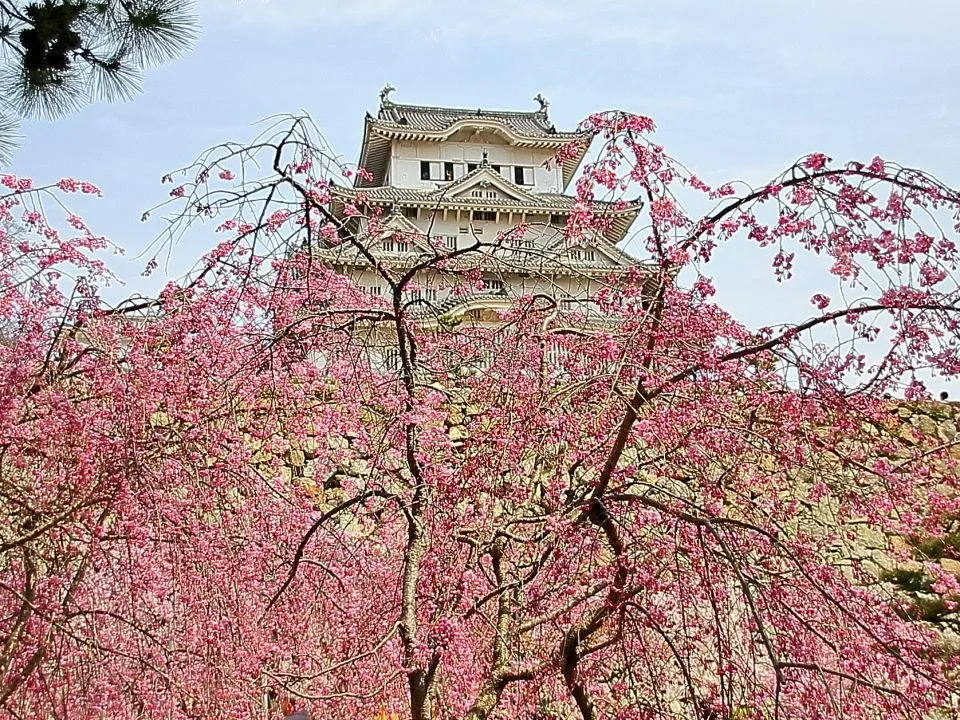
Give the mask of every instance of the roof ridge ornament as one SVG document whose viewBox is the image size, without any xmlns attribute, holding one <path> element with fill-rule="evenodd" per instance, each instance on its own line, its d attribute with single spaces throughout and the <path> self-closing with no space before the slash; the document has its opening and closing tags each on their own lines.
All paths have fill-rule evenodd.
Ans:
<svg viewBox="0 0 960 720">
<path fill-rule="evenodd" d="M 532 99 L 539 104 L 539 112 L 545 115 L 546 117 L 548 110 L 550 102 L 542 95 L 544 94 L 538 92 L 538 94 Z"/>
<path fill-rule="evenodd" d="M 396 91 L 396 88 L 389 83 L 386 83 L 380 91 L 379 95 L 381 107 L 387 105 L 392 105 L 393 103 L 389 96 L 392 93 Z"/>
</svg>

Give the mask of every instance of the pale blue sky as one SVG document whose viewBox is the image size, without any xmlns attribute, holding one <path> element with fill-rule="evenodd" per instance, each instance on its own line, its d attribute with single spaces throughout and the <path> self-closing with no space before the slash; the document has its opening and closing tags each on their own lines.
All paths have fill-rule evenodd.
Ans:
<svg viewBox="0 0 960 720">
<path fill-rule="evenodd" d="M 838 159 L 884 157 L 932 171 L 954 186 L 960 185 L 960 49 L 960 4 L 955 0 L 764 0 L 594 0 L 590 2 L 494 0 L 199 0 L 203 31 L 191 55 L 149 73 L 144 94 L 128 104 L 95 106 L 55 123 L 29 123 L 13 169 L 41 181 L 74 174 L 102 185 L 106 198 L 78 207 L 93 227 L 135 254 L 161 229 L 158 222 L 139 224 L 141 212 L 167 196 L 159 178 L 219 141 L 251 138 L 253 122 L 275 113 L 308 110 L 346 160 L 357 159 L 364 111 L 376 112 L 378 91 L 386 81 L 397 87 L 396 102 L 533 109 L 532 96 L 541 91 L 551 102 L 551 117 L 560 129 L 570 128 L 591 111 L 616 107 L 653 116 L 666 149 L 711 183 L 739 177 L 758 183 L 803 154 L 819 149 Z M 802 317 L 809 312 L 810 280 L 779 290 L 751 251 L 732 247 L 717 265 L 721 300 L 750 325 L 775 320 L 780 307 Z M 137 277 L 145 259 L 134 264 L 118 261 L 113 265 L 134 289 L 156 287 Z M 211 234 L 197 233 L 178 252 L 183 259 L 210 246 Z"/>
</svg>

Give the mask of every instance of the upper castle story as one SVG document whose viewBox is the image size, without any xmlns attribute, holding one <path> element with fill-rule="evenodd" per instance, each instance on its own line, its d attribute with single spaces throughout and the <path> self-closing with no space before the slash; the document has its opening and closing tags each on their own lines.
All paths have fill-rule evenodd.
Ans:
<svg viewBox="0 0 960 720">
<path fill-rule="evenodd" d="M 377 116 L 366 114 L 359 164 L 366 172 L 355 174 L 352 187 L 333 185 L 331 211 L 339 218 L 351 204 L 382 214 L 390 232 L 440 236 L 449 249 L 457 249 L 482 237 L 491 239 L 520 225 L 531 229 L 524 242 L 534 249 L 548 250 L 559 243 L 570 215 L 579 209 L 577 199 L 566 192 L 589 150 L 593 135 L 588 132 L 559 131 L 549 119 L 547 102 L 540 94 L 534 98 L 538 109 L 525 111 L 455 108 L 394 103 L 389 96 L 394 90 L 389 84 L 381 92 Z M 639 212 L 639 202 L 615 203 L 599 200 L 591 204 L 591 212 L 604 216 L 603 230 L 589 230 L 582 242 L 612 246 L 622 241 Z M 585 257 L 598 255 L 590 250 Z"/>
<path fill-rule="evenodd" d="M 540 108 L 529 112 L 439 107 L 398 104 L 390 100 L 391 87 L 387 86 L 381 93 L 381 102 L 377 118 L 368 114 L 365 121 L 363 147 L 359 164 L 372 174 L 372 179 L 357 179 L 355 186 L 359 188 L 390 186 L 416 190 L 436 190 L 461 179 L 485 165 L 507 181 L 531 193 L 560 194 L 566 189 L 589 148 L 589 134 L 558 131 L 548 117 L 548 102 L 539 94 L 535 99 Z M 558 150 L 572 143 L 576 150 L 560 165 L 550 162 Z"/>
<path fill-rule="evenodd" d="M 416 269 L 410 298 L 446 312 L 494 313 L 508 308 L 513 297 L 543 294 L 558 298 L 562 306 L 594 314 L 596 295 L 612 276 L 629 274 L 639 261 L 618 247 L 639 214 L 641 202 L 594 201 L 587 207 L 567 191 L 593 141 L 592 133 L 558 131 L 548 117 L 548 103 L 538 94 L 537 109 L 529 111 L 471 109 L 402 104 L 391 101 L 389 84 L 381 93 L 378 116 L 366 115 L 359 164 L 366 172 L 356 173 L 351 187 L 332 183 L 330 213 L 365 240 L 363 251 L 350 242 L 316 250 L 319 258 L 351 276 L 360 288 L 377 297 L 388 293 L 384 273 L 412 267 L 441 252 L 457 253 L 457 259 L 442 268 Z M 482 289 L 465 295 L 449 283 L 460 266 L 482 273 Z M 602 220 L 576 232 L 568 232 L 571 215 L 588 212 Z M 372 216 L 378 216 L 375 233 L 366 235 Z"/>
</svg>

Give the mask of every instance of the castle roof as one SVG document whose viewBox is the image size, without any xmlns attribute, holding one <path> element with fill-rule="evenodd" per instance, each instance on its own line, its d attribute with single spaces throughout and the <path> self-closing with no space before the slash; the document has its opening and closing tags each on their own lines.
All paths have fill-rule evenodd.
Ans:
<svg viewBox="0 0 960 720">
<path fill-rule="evenodd" d="M 480 211 L 492 211 L 547 215 L 568 213 L 578 208 L 577 198 L 563 194 L 530 192 L 504 179 L 486 167 L 481 167 L 447 186 L 436 189 L 419 189 L 388 186 L 368 188 L 352 188 L 333 185 L 331 191 L 333 198 L 333 213 L 340 215 L 345 204 L 361 202 L 376 207 L 404 207 L 421 208 L 441 213 L 447 210 Z M 595 201 L 590 208 L 590 212 L 609 218 L 610 222 L 604 238 L 614 245 L 623 239 L 642 207 L 641 202 L 619 203 Z M 471 196 L 466 190 L 472 187 L 487 187 L 496 186 L 502 191 L 496 198 Z"/>
<path fill-rule="evenodd" d="M 483 120 L 495 121 L 504 125 L 517 135 L 526 138 L 544 138 L 558 140 L 577 139 L 583 134 L 572 132 L 559 132 L 549 120 L 546 109 L 531 111 L 514 111 L 455 108 L 399 104 L 387 101 L 382 104 L 376 121 L 383 125 L 394 125 L 415 130 L 433 132 L 446 130 L 456 123 L 466 120 L 470 121 Z"/>
<path fill-rule="evenodd" d="M 449 260 L 439 273 L 478 269 L 497 273 L 522 271 L 543 276 L 586 276 L 606 277 L 642 264 L 625 252 L 612 245 L 593 246 L 598 255 L 596 260 L 577 259 L 565 256 L 566 249 L 562 241 L 546 249 L 505 251 L 499 254 L 478 254 Z M 436 252 L 427 246 L 421 247 L 418 241 L 424 237 L 411 233 L 405 236 L 410 242 L 407 250 L 386 252 L 376 247 L 370 249 L 377 262 L 385 262 L 391 269 L 400 270 L 422 264 L 424 257 Z M 356 267 L 367 267 L 371 264 L 365 255 L 347 242 L 337 246 L 316 248 L 314 252 L 318 258 L 329 264 Z"/>
</svg>

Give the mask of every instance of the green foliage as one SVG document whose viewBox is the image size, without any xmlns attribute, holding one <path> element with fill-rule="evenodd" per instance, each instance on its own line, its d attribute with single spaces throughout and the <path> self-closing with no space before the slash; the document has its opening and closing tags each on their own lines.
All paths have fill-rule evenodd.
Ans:
<svg viewBox="0 0 960 720">
<path fill-rule="evenodd" d="M 960 603 L 960 597 L 940 595 L 934 590 L 934 578 L 922 565 L 918 567 L 900 567 L 887 570 L 881 573 L 880 580 L 894 586 L 905 600 L 898 610 L 900 616 L 958 630 L 960 626 L 956 609 Z M 917 562 L 940 562 L 944 560 L 953 561 L 960 556 L 960 532 L 957 528 L 957 520 L 948 520 L 943 535 L 931 537 L 913 537 L 906 539 Z"/>
<path fill-rule="evenodd" d="M 911 570 L 898 568 L 892 570 L 886 571 L 882 574 L 881 579 L 887 582 L 891 582 L 898 586 L 901 590 L 914 593 L 923 592 L 932 592 L 933 579 L 927 573 L 922 570 Z"/>
<path fill-rule="evenodd" d="M 0 155 L 7 159 L 13 146 L 16 119 L 34 117 L 55 118 L 76 110 L 89 102 L 128 99 L 140 91 L 142 73 L 145 68 L 178 56 L 189 48 L 196 34 L 197 26 L 193 0 L 38 0 L 31 2 L 0 0 L 0 41 L 5 49 L 0 86 L 0 92 L 8 116 L 0 121 Z"/>
<path fill-rule="evenodd" d="M 954 558 L 960 557 L 960 533 L 952 533 L 942 537 L 922 539 L 917 539 L 911 543 L 914 547 L 919 555 L 930 560 L 939 560 L 945 557 Z"/>
<path fill-rule="evenodd" d="M 933 588 L 933 579 L 930 574 L 922 570 L 893 569 L 882 573 L 881 580 L 893 584 L 905 598 L 906 602 L 897 607 L 898 614 L 904 618 L 926 622 L 945 627 L 954 627 L 957 621 L 955 607 L 957 598 L 946 598 L 936 593 Z"/>
<path fill-rule="evenodd" d="M 438 321 L 441 327 L 446 330 L 453 331 L 462 324 L 463 320 L 462 316 L 450 314 L 445 314 L 438 316 Z"/>
<path fill-rule="evenodd" d="M 953 612 L 947 602 L 942 597 L 921 597 L 915 599 L 907 614 L 910 618 L 933 623 L 945 623 Z"/>
<path fill-rule="evenodd" d="M 914 537 L 909 539 L 909 543 L 919 558 L 925 560 L 960 559 L 960 521 L 956 518 L 948 518 L 944 524 L 942 535 L 931 537 Z"/>
</svg>

